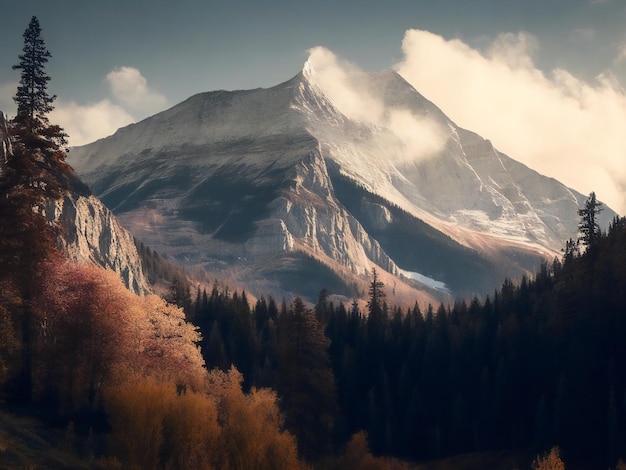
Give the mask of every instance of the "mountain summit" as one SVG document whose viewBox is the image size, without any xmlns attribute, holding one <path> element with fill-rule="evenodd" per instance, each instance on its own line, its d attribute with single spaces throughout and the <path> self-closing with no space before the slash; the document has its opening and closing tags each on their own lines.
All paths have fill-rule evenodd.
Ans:
<svg viewBox="0 0 626 470">
<path fill-rule="evenodd" d="M 384 280 L 400 298 L 419 289 L 434 297 L 491 291 L 503 278 L 534 270 L 542 258 L 554 256 L 567 239 L 577 234 L 577 210 L 586 197 L 552 179 L 541 175 L 496 150 L 487 139 L 460 128 L 395 72 L 362 74 L 347 88 L 339 88 L 307 61 L 302 71 L 290 80 L 268 89 L 200 93 L 161 113 L 121 129 L 112 136 L 72 150 L 69 161 L 81 177 L 135 236 L 179 261 L 239 281 L 255 293 L 302 294 L 312 296 L 322 287 L 347 296 L 359 295 L 372 268 L 385 270 Z"/>
</svg>

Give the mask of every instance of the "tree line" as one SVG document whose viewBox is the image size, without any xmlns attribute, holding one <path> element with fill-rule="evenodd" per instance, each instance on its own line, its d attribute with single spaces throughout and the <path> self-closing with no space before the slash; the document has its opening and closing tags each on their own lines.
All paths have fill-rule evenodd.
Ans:
<svg viewBox="0 0 626 470">
<path fill-rule="evenodd" d="M 251 307 L 244 292 L 230 292 L 216 283 L 210 292 L 198 290 L 195 301 L 188 302 L 187 313 L 203 334 L 201 348 L 207 365 L 224 368 L 233 362 L 244 374 L 244 387 L 271 386 L 280 395 L 287 426 L 297 437 L 301 452 L 310 457 L 341 449 L 354 434 L 365 430 L 373 453 L 415 460 L 433 459 L 470 452 L 510 449 L 538 453 L 559 445 L 566 460 L 594 466 L 611 466 L 626 454 L 626 378 L 620 373 L 626 365 L 626 348 L 623 341 L 626 322 L 626 219 L 616 217 L 606 232 L 601 231 L 595 218 L 601 207 L 593 192 L 581 212 L 581 238 L 567 242 L 562 260 L 542 264 L 538 272 L 515 283 L 508 279 L 491 295 L 447 305 L 405 308 L 386 305 L 385 288 L 374 271 L 369 290 L 367 308 L 362 312 L 357 302 L 347 305 L 330 302 L 326 289 L 321 292 L 315 306 L 307 307 L 299 297 L 289 304 L 262 297 Z"/>
</svg>

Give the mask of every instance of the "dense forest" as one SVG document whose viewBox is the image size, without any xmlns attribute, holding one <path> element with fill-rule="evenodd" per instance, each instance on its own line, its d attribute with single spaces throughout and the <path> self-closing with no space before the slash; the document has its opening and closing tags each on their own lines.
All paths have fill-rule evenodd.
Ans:
<svg viewBox="0 0 626 470">
<path fill-rule="evenodd" d="M 626 452 L 626 379 L 622 372 L 626 364 L 626 347 L 622 337 L 626 329 L 626 219 L 615 219 L 605 234 L 595 229 L 590 239 L 582 232 L 581 243 L 568 241 L 563 259 L 543 264 L 536 275 L 514 283 L 508 280 L 490 296 L 444 305 L 403 309 L 385 305 L 384 287 L 375 276 L 370 285 L 368 309 L 360 312 L 357 303 L 347 306 L 330 302 L 324 289 L 314 307 L 309 308 L 298 298 L 289 305 L 262 298 L 251 308 L 244 293 L 230 293 L 216 284 L 210 292 L 198 291 L 195 302 L 188 298 L 186 312 L 203 333 L 202 350 L 207 366 L 226 368 L 232 362 L 245 374 L 244 387 L 271 386 L 280 394 L 288 428 L 297 436 L 301 452 L 310 458 L 342 447 L 351 435 L 364 430 L 374 453 L 420 461 L 473 452 L 509 449 L 538 453 L 559 445 L 565 460 L 584 467 L 613 466 Z"/>
<path fill-rule="evenodd" d="M 384 285 L 373 270 L 366 308 L 331 302 L 332 284 L 321 290 L 316 303 L 261 297 L 251 305 L 245 292 L 231 291 L 217 281 L 211 286 L 194 285 L 147 247 L 139 246 L 149 278 L 172 282 L 168 301 L 154 295 L 142 297 L 129 293 L 115 274 L 91 265 L 70 263 L 56 245 L 61 230 L 44 216 L 45 203 L 71 190 L 71 169 L 65 162 L 65 133 L 46 119 L 54 98 L 47 94 L 44 66 L 49 56 L 36 17 L 24 34 L 25 52 L 16 68 L 22 70 L 17 116 L 6 125 L 0 180 L 0 423 L 9 415 L 33 417 L 51 429 L 63 430 L 58 445 L 66 454 L 37 463 L 47 468 L 250 469 L 436 468 L 429 463 L 459 455 L 480 455 L 477 467 L 508 468 L 504 462 L 486 464 L 488 456 L 504 451 L 526 456 L 523 465 L 544 468 L 602 468 L 625 467 L 619 459 L 626 456 L 626 248 L 626 218 L 616 218 L 605 232 L 595 222 L 601 207 L 593 192 L 580 212 L 580 239 L 566 242 L 562 258 L 543 264 L 534 276 L 505 281 L 494 293 L 449 305 L 404 307 L 387 305 Z M 0 427 L 0 462 L 26 468 L 36 463 L 16 453 Z"/>
</svg>

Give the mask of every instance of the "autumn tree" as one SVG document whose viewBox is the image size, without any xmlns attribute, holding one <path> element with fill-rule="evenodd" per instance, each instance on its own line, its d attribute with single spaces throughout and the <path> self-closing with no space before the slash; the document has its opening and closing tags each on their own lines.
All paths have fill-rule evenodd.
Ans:
<svg viewBox="0 0 626 470">
<path fill-rule="evenodd" d="M 280 469 L 289 470 L 302 468 L 297 456 L 297 447 L 294 436 L 289 432 L 283 430 L 284 418 L 278 406 L 278 397 L 272 390 L 252 388 L 250 394 L 244 394 L 242 390 L 243 377 L 237 369 L 233 367 L 226 373 L 216 369 L 209 374 L 210 394 L 216 398 L 218 407 L 218 421 L 222 428 L 219 440 L 221 452 L 214 468 L 238 469 L 243 470 L 253 468 L 261 470 Z"/>
<path fill-rule="evenodd" d="M 534 470 L 565 470 L 565 466 L 560 456 L 560 448 L 555 446 L 548 452 L 541 456 L 539 456 L 533 461 L 532 468 Z"/>
<path fill-rule="evenodd" d="M 203 388 L 205 374 L 204 363 L 197 344 L 200 338 L 196 328 L 185 320 L 183 311 L 155 295 L 140 297 L 128 291 L 115 273 L 92 265 L 75 264 L 69 261 L 58 261 L 44 265 L 46 276 L 33 300 L 35 340 L 33 344 L 33 388 L 36 398 L 43 396 L 55 397 L 64 413 L 70 413 L 85 405 L 93 409 L 100 405 L 102 396 L 107 389 L 140 377 L 149 376 L 156 380 L 165 381 L 182 390 L 194 391 Z"/>
</svg>

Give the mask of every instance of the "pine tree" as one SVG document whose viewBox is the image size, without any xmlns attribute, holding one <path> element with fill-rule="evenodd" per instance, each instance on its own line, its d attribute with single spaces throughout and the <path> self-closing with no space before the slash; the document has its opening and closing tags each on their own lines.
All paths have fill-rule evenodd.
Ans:
<svg viewBox="0 0 626 470">
<path fill-rule="evenodd" d="M 13 179 L 30 188 L 37 188 L 47 197 L 57 197 L 66 184 L 66 177 L 72 170 L 65 162 L 66 155 L 63 148 L 67 143 L 67 136 L 60 127 L 49 123 L 48 115 L 54 108 L 52 104 L 57 96 L 48 94 L 47 87 L 50 77 L 46 74 L 45 66 L 51 56 L 41 35 L 41 29 L 37 17 L 33 17 L 23 35 L 24 41 L 23 53 L 18 56 L 20 61 L 12 69 L 21 71 L 21 77 L 14 100 L 18 106 L 17 114 L 11 123 L 10 131 L 13 142 L 13 158 L 7 161 L 8 173 L 14 169 Z"/>
<path fill-rule="evenodd" d="M 32 133 L 42 130 L 49 122 L 47 115 L 54 109 L 52 105 L 57 96 L 50 96 L 47 91 L 47 85 L 50 79 L 45 70 L 45 66 L 51 56 L 41 35 L 41 29 L 38 19 L 33 15 L 28 27 L 23 34 L 24 42 L 23 54 L 19 55 L 20 63 L 13 66 L 13 70 L 21 70 L 21 78 L 14 101 L 18 104 L 17 115 L 15 121 Z"/>
<path fill-rule="evenodd" d="M 42 268 L 46 261 L 59 255 L 56 244 L 59 230 L 45 218 L 44 209 L 51 199 L 58 199 L 69 186 L 70 166 L 65 163 L 65 153 L 61 147 L 65 142 L 65 135 L 59 126 L 49 124 L 47 114 L 51 111 L 54 98 L 48 95 L 46 90 L 49 79 L 45 72 L 45 65 L 50 55 L 45 46 L 37 20 L 34 16 L 24 34 L 24 47 L 19 64 L 13 68 L 23 71 L 15 99 L 18 106 L 17 115 L 7 127 L 11 145 L 5 147 L 10 150 L 4 157 L 0 174 L 0 290 L 3 294 L 0 300 L 10 308 L 14 324 L 19 331 L 23 361 L 15 393 L 28 402 L 30 398 L 32 375 L 31 365 L 36 328 L 32 300 L 46 274 Z"/>
<path fill-rule="evenodd" d="M 593 247 L 601 233 L 597 218 L 597 216 L 603 209 L 603 204 L 599 201 L 596 198 L 595 192 L 591 192 L 583 208 L 578 210 L 578 214 L 581 218 L 578 228 L 581 235 L 578 239 L 587 247 Z"/>
<path fill-rule="evenodd" d="M 376 269 L 373 269 L 373 277 L 369 287 L 368 296 L 369 294 L 369 300 L 367 304 L 368 312 L 368 319 L 367 324 L 369 336 L 372 341 L 382 340 L 387 322 L 387 306 L 385 301 L 386 295 L 384 288 L 384 284 L 378 276 Z"/>
<path fill-rule="evenodd" d="M 281 397 L 281 403 L 286 416 L 285 423 L 287 427 L 298 439 L 298 448 L 302 455 L 309 459 L 313 459 L 329 452 L 334 422 L 336 400 L 334 379 L 328 352 L 330 341 L 324 334 L 323 328 L 317 320 L 313 311 L 306 307 L 302 299 L 297 297 L 289 309 L 278 317 L 278 329 L 275 344 L 276 369 L 274 387 Z"/>
</svg>

